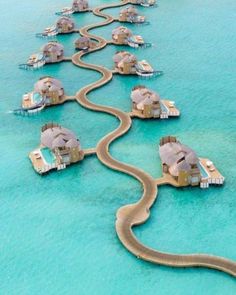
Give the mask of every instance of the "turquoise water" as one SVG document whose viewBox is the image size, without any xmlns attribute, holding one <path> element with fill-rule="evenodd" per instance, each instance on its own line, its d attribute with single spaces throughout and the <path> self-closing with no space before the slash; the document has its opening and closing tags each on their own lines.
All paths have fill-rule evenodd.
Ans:
<svg viewBox="0 0 236 295">
<path fill-rule="evenodd" d="M 57 122 L 74 131 L 80 139 L 83 148 L 94 147 L 99 139 L 118 125 L 118 121 L 110 116 L 87 111 L 74 102 L 45 110 L 37 116 L 31 117 L 14 116 L 5 112 L 20 105 L 22 94 L 33 89 L 33 85 L 41 76 L 50 75 L 62 81 L 67 95 L 72 95 L 81 87 L 99 78 L 100 74 L 77 68 L 69 63 L 47 66 L 35 72 L 18 70 L 17 65 L 25 61 L 31 53 L 38 51 L 45 41 L 33 35 L 55 22 L 54 12 L 70 3 L 62 1 L 38 1 L 22 0 L 10 8 L 1 0 L 0 4 L 2 21 L 0 61 L 1 79 L 0 95 L 1 127 L 0 147 L 2 152 L 0 185 L 1 189 L 0 208 L 0 294 L 47 294 L 118 295 L 122 294 L 145 295 L 189 294 L 232 295 L 236 293 L 236 280 L 222 273 L 205 269 L 176 269 L 153 265 L 136 259 L 118 242 L 114 228 L 116 210 L 123 205 L 134 202 L 141 197 L 141 185 L 130 177 L 112 171 L 103 166 L 94 156 L 86 159 L 78 165 L 41 177 L 35 173 L 27 156 L 40 142 L 40 127 L 46 122 Z M 172 1 L 160 1 L 158 9 L 139 9 L 152 22 L 151 26 L 129 26 L 134 32 L 142 35 L 147 42 L 155 43 L 156 47 L 138 51 L 128 48 L 141 59 L 145 58 L 156 68 L 164 71 L 165 75 L 155 80 L 145 81 L 137 78 L 115 76 L 113 82 L 89 95 L 92 101 L 130 111 L 130 91 L 134 85 L 142 83 L 159 92 L 163 98 L 175 100 L 182 113 L 180 119 L 143 121 L 135 119 L 129 133 L 112 145 L 111 151 L 115 158 L 137 166 L 156 177 L 161 175 L 160 162 L 156 147 L 161 136 L 169 134 L 177 135 L 181 141 L 195 149 L 200 157 L 209 157 L 227 180 L 224 187 L 205 190 L 198 188 L 177 189 L 169 187 L 160 187 L 158 198 L 147 223 L 135 229 L 135 233 L 142 242 L 159 250 L 179 253 L 204 252 L 220 255 L 236 260 L 235 243 L 236 169 L 234 163 L 236 157 L 235 146 L 236 134 L 235 105 L 236 49 L 235 18 L 236 4 L 234 0 L 186 0 Z M 89 61 L 112 67 L 112 54 L 123 47 L 110 47 L 85 58 Z M 57 37 L 64 44 L 67 57 L 74 52 L 73 43 L 77 35 Z M 101 20 L 89 14 L 81 14 L 74 17 L 78 27 Z M 110 30 L 119 24 L 114 24 L 93 31 L 110 39 Z M 92 5 L 114 2 L 93 0 Z M 119 9 L 111 9 L 112 15 L 117 15 Z"/>
<path fill-rule="evenodd" d="M 48 164 L 53 164 L 54 160 L 54 156 L 51 151 L 51 150 L 47 148 L 43 148 L 42 147 L 41 152 L 44 158 Z"/>
<path fill-rule="evenodd" d="M 42 99 L 42 97 L 39 93 L 35 92 L 33 94 L 33 98 L 36 103 L 39 103 Z"/>
<path fill-rule="evenodd" d="M 209 176 L 207 172 L 204 167 L 200 164 L 198 166 L 200 170 L 200 172 L 203 178 L 204 177 L 205 178 Z"/>
</svg>

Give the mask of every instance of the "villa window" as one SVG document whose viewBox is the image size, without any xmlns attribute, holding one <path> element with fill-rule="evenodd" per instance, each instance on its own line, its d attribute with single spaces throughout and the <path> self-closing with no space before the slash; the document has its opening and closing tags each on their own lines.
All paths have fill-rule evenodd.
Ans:
<svg viewBox="0 0 236 295">
<path fill-rule="evenodd" d="M 180 158 L 177 162 L 178 163 L 179 163 L 185 160 L 185 157 Z"/>
<path fill-rule="evenodd" d="M 195 176 L 193 177 L 191 177 L 191 183 L 193 183 L 194 184 L 199 182 L 199 177 Z"/>
</svg>

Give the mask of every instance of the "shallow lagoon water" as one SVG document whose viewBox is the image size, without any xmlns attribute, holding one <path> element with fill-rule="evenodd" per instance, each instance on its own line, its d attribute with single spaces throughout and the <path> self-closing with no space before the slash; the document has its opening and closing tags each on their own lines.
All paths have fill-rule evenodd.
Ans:
<svg viewBox="0 0 236 295">
<path fill-rule="evenodd" d="M 0 143 L 2 154 L 0 184 L 1 188 L 0 209 L 0 286 L 1 294 L 130 294 L 134 295 L 199 294 L 230 295 L 236 293 L 236 280 L 222 273 L 205 269 L 174 269 L 154 265 L 138 260 L 127 252 L 117 239 L 114 228 L 116 210 L 123 205 L 134 202 L 140 198 L 142 192 L 140 184 L 130 177 L 112 171 L 100 164 L 96 157 L 92 157 L 63 171 L 42 177 L 35 174 L 27 157 L 28 153 L 38 145 L 41 125 L 49 121 L 57 122 L 75 131 L 85 148 L 94 147 L 100 138 L 118 126 L 118 121 L 110 116 L 85 110 L 74 102 L 45 110 L 38 116 L 25 118 L 5 113 L 20 104 L 22 94 L 31 90 L 38 78 L 46 74 L 61 79 L 68 94 L 72 95 L 81 87 L 99 78 L 99 74 L 78 68 L 69 63 L 49 66 L 35 72 L 19 71 L 17 65 L 26 60 L 29 54 L 36 52 L 44 44 L 44 40 L 35 38 L 34 34 L 55 21 L 54 12 L 70 3 L 62 1 L 34 1 L 24 0 L 9 9 L 4 0 L 0 0 L 2 24 L 0 62 L 1 76 L 0 101 L 1 121 L 1 137 Z M 115 76 L 113 81 L 104 87 L 90 94 L 90 99 L 95 102 L 120 108 L 128 112 L 130 107 L 129 93 L 134 85 L 142 83 L 160 92 L 161 96 L 175 100 L 182 112 L 181 118 L 165 121 L 144 121 L 135 119 L 131 131 L 112 145 L 111 152 L 118 159 L 139 167 L 155 177 L 161 176 L 160 161 L 157 152 L 157 144 L 162 135 L 173 134 L 196 150 L 201 157 L 210 157 L 226 178 L 225 187 L 205 190 L 194 188 L 177 189 L 169 187 L 160 187 L 158 198 L 151 212 L 151 217 L 147 223 L 135 229 L 135 233 L 145 244 L 160 250 L 181 253 L 204 252 L 223 256 L 236 260 L 235 243 L 236 169 L 234 163 L 236 156 L 235 147 L 236 111 L 235 96 L 236 59 L 234 53 L 236 48 L 235 19 L 236 3 L 232 0 L 183 1 L 160 1 L 158 9 L 139 9 L 152 22 L 151 26 L 129 26 L 136 33 L 142 34 L 147 42 L 152 42 L 157 46 L 150 49 L 136 51 L 137 56 L 151 61 L 155 67 L 164 71 L 165 75 L 155 80 L 141 80 L 137 78 Z M 111 57 L 120 47 L 110 47 L 86 57 L 87 61 L 112 67 Z M 78 27 L 102 20 L 87 13 L 73 17 Z M 57 37 L 65 46 L 67 56 L 74 52 L 73 45 L 76 35 Z M 93 31 L 109 39 L 111 31 L 118 23 Z M 92 1 L 93 6 L 114 1 Z M 117 15 L 119 9 L 110 9 L 111 14 Z"/>
</svg>

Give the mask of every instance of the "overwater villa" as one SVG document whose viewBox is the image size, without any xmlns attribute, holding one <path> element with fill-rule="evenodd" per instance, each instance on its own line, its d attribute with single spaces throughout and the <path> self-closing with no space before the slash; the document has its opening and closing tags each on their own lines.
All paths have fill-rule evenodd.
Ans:
<svg viewBox="0 0 236 295">
<path fill-rule="evenodd" d="M 57 20 L 56 24 L 52 26 L 47 28 L 41 33 L 37 33 L 36 36 L 39 37 L 53 37 L 57 35 L 58 34 L 68 34 L 74 32 L 75 26 L 75 25 L 74 21 L 70 18 L 66 16 L 62 16 Z"/>
<path fill-rule="evenodd" d="M 89 7 L 88 1 L 86 0 L 74 0 L 72 6 L 73 11 L 76 12 L 83 12 L 88 11 Z"/>
<path fill-rule="evenodd" d="M 43 174 L 53 169 L 61 170 L 65 168 L 69 165 L 81 161 L 84 157 L 84 153 L 81 149 L 80 143 L 73 132 L 56 124 L 51 123 L 43 126 L 41 130 L 41 142 L 40 147 L 30 153 L 29 156 L 30 159 L 36 172 L 40 174 Z"/>
<path fill-rule="evenodd" d="M 173 183 L 177 186 L 199 186 L 203 188 L 209 187 L 209 184 L 218 184 L 222 185 L 224 182 L 224 178 L 218 171 L 210 160 L 206 159 L 198 158 L 196 154 L 193 150 L 177 141 L 176 137 L 169 136 L 161 138 L 159 148 L 159 152 L 162 164 L 162 169 L 164 176 L 166 175 L 171 178 Z"/>
<path fill-rule="evenodd" d="M 136 56 L 126 51 L 119 51 L 114 55 L 113 60 L 115 64 L 115 70 L 116 70 L 121 74 L 136 74 L 136 66 L 138 62 Z"/>
<path fill-rule="evenodd" d="M 115 45 L 128 45 L 131 47 L 135 48 L 144 47 L 149 47 L 153 45 L 150 43 L 145 43 L 143 39 L 140 35 L 133 35 L 132 31 L 127 28 L 123 26 L 120 26 L 118 27 L 112 31 L 112 39 Z"/>
<path fill-rule="evenodd" d="M 58 15 L 68 16 L 74 13 L 83 12 L 85 12 L 89 10 L 88 1 L 86 0 L 74 0 L 71 7 L 65 7 L 60 11 L 55 13 Z"/>
<path fill-rule="evenodd" d="M 156 0 L 131 0 L 131 4 L 144 6 L 145 7 L 151 7 L 149 6 L 153 7 L 157 6 Z"/>
<path fill-rule="evenodd" d="M 35 113 L 40 111 L 47 106 L 59 104 L 65 101 L 65 96 L 64 89 L 60 81 L 49 76 L 46 77 L 43 77 L 39 79 L 39 80 L 34 86 L 34 90 L 24 95 L 23 94 L 22 103 L 22 107 L 21 111 L 25 111 L 29 113 Z"/>
<path fill-rule="evenodd" d="M 137 60 L 136 56 L 126 51 L 119 51 L 114 55 L 113 60 L 115 64 L 115 70 L 117 73 L 127 75 L 132 74 L 136 74 L 143 77 L 150 77 L 157 76 L 162 74 L 162 71 L 155 71 L 151 66 L 146 60 L 138 61 Z"/>
<path fill-rule="evenodd" d="M 160 95 L 157 93 L 145 87 L 145 86 L 140 85 L 133 88 L 131 93 L 132 107 L 132 116 L 133 116 L 145 119 L 148 118 L 154 118 L 165 119 L 171 117 L 171 116 L 176 117 L 180 115 L 180 114 L 179 110 L 175 107 L 175 102 L 173 101 L 165 100 L 161 100 Z"/>
<path fill-rule="evenodd" d="M 131 31 L 127 28 L 123 26 L 120 26 L 116 28 L 112 31 L 112 38 L 113 42 L 120 45 L 124 45 L 128 44 L 128 39 L 133 35 Z"/>
<path fill-rule="evenodd" d="M 81 37 L 75 41 L 75 49 L 87 51 L 91 49 L 92 49 L 96 48 L 97 44 L 96 42 L 91 39 L 87 37 Z"/>
<path fill-rule="evenodd" d="M 19 68 L 24 69 L 29 69 L 34 70 L 40 68 L 45 65 L 46 62 L 43 53 L 36 53 L 31 55 L 28 60 L 25 64 L 21 64 L 20 63 Z"/>
<path fill-rule="evenodd" d="M 43 66 L 47 63 L 52 63 L 61 62 L 64 58 L 64 49 L 63 45 L 62 45 L 56 41 L 50 41 L 41 48 L 41 52 L 39 53 L 33 54 L 29 57 L 28 61 L 24 64 L 20 64 L 19 67 L 21 69 L 28 69 L 26 70 L 33 69 L 31 70 L 37 69 Z"/>
<path fill-rule="evenodd" d="M 59 34 L 63 34 L 72 33 L 74 31 L 75 25 L 74 21 L 70 18 L 65 16 L 61 16 L 63 17 L 60 17 L 56 23 L 56 27 L 57 29 Z"/>
<path fill-rule="evenodd" d="M 30 92 L 23 95 L 21 107 L 12 111 L 14 114 L 27 115 L 37 114 L 46 107 L 61 104 L 75 97 L 70 97 L 65 95 L 64 89 L 62 83 L 58 80 L 50 76 L 46 76 L 41 78 L 35 83 L 33 91 Z"/>
<path fill-rule="evenodd" d="M 63 45 L 59 43 L 56 41 L 51 41 L 49 42 L 43 46 L 41 50 L 45 58 L 46 63 L 52 63 L 61 62 L 64 58 L 64 49 Z"/>
<path fill-rule="evenodd" d="M 120 12 L 119 17 L 119 21 L 122 22 L 139 23 L 147 23 L 144 16 L 140 16 L 137 9 L 133 6 L 129 6 L 125 8 L 123 8 Z"/>
</svg>

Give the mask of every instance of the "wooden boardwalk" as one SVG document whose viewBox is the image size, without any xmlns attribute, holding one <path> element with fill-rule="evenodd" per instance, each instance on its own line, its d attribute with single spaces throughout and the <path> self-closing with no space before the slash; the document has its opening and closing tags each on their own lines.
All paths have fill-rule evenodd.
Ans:
<svg viewBox="0 0 236 295">
<path fill-rule="evenodd" d="M 104 38 L 89 33 L 89 30 L 110 24 L 115 20 L 108 14 L 101 11 L 107 8 L 118 7 L 131 3 L 126 0 L 116 4 L 106 5 L 93 9 L 94 15 L 104 18 L 105 20 L 97 24 L 87 26 L 79 30 L 80 34 L 98 41 L 98 47 L 93 49 L 88 52 L 80 52 L 73 55 L 72 62 L 76 65 L 80 67 L 99 72 L 102 76 L 99 80 L 83 88 L 76 93 L 76 100 L 84 107 L 93 111 L 103 112 L 116 117 L 120 123 L 118 127 L 113 131 L 100 140 L 97 146 L 96 151 L 98 157 L 101 162 L 112 169 L 130 175 L 138 180 L 143 186 L 143 195 L 137 203 L 128 205 L 121 208 L 117 211 L 116 229 L 118 237 L 124 246 L 132 253 L 139 258 L 155 263 L 175 267 L 204 267 L 213 268 L 227 273 L 236 276 L 236 263 L 224 258 L 208 255 L 197 254 L 189 255 L 179 255 L 163 253 L 147 247 L 137 240 L 132 231 L 132 227 L 143 223 L 149 218 L 151 205 L 156 201 L 158 190 L 157 185 L 167 184 L 176 185 L 164 176 L 162 179 L 156 180 L 142 170 L 120 162 L 112 157 L 109 151 L 110 144 L 115 140 L 123 135 L 130 129 L 132 122 L 129 114 L 117 109 L 111 107 L 100 105 L 90 102 L 87 96 L 88 93 L 104 85 L 113 79 L 113 75 L 112 71 L 101 66 L 86 63 L 82 59 L 83 56 L 94 51 L 100 50 L 108 44 Z"/>
</svg>

